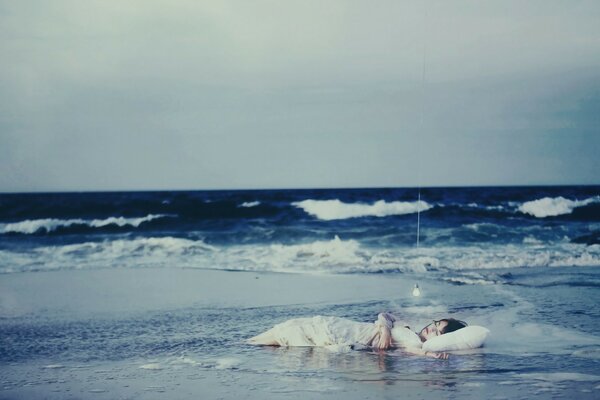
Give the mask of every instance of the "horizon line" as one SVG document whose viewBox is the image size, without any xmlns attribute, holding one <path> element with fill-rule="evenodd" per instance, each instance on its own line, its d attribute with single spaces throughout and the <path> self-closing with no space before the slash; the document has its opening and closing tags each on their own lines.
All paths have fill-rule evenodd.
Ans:
<svg viewBox="0 0 600 400">
<path fill-rule="evenodd" d="M 552 187 L 591 187 L 600 186 L 600 183 L 591 183 L 581 184 L 576 183 L 572 184 L 485 184 L 468 186 L 466 185 L 433 185 L 425 186 L 421 185 L 401 186 L 348 186 L 326 187 L 274 187 L 270 188 L 266 187 L 262 188 L 204 188 L 196 189 L 184 188 L 162 189 L 109 189 L 75 190 L 71 189 L 67 190 L 42 190 L 20 191 L 0 191 L 0 195 L 39 194 L 70 194 L 93 193 L 127 193 L 160 192 L 194 192 L 241 191 L 286 191 L 295 190 L 299 191 L 320 190 L 373 190 L 396 189 L 452 189 L 485 188 L 529 188 Z"/>
</svg>

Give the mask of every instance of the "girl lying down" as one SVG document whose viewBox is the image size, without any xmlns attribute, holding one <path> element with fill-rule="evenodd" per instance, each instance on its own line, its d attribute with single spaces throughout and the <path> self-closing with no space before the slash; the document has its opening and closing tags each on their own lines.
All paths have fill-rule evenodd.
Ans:
<svg viewBox="0 0 600 400">
<path fill-rule="evenodd" d="M 435 321 L 421 329 L 418 334 L 412 331 L 393 315 L 389 313 L 380 313 L 377 320 L 373 323 L 356 322 L 345 318 L 320 316 L 309 318 L 302 318 L 292 319 L 276 325 L 271 329 L 248 340 L 248 344 L 275 346 L 317 346 L 321 347 L 338 346 L 348 346 L 352 349 L 372 348 L 382 350 L 397 348 L 401 348 L 410 353 L 429 356 L 436 358 L 447 359 L 448 355 L 443 351 L 468 349 L 481 347 L 489 331 L 481 327 L 467 327 L 467 323 L 451 318 L 447 318 Z"/>
</svg>

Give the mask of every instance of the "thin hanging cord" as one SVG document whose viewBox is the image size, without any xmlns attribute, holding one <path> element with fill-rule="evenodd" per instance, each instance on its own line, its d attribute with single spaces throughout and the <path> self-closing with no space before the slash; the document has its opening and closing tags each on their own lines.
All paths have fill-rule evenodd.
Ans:
<svg viewBox="0 0 600 400">
<path fill-rule="evenodd" d="M 417 165 L 418 194 L 417 211 L 417 229 L 416 248 L 419 249 L 420 245 L 420 224 L 421 202 L 421 137 L 423 133 L 425 100 L 425 87 L 426 65 L 426 44 L 427 44 L 425 36 L 426 30 L 427 12 L 427 8 L 425 8 L 425 16 L 423 24 L 423 33 L 421 36 L 423 40 L 422 58 L 423 60 L 422 64 L 421 95 L 420 113 L 419 134 L 417 140 L 417 156 L 418 160 Z"/>
<path fill-rule="evenodd" d="M 420 207 L 421 197 L 420 186 L 419 186 L 418 190 L 418 194 L 417 213 L 417 236 L 416 245 L 417 249 L 419 248 L 420 244 Z"/>
</svg>

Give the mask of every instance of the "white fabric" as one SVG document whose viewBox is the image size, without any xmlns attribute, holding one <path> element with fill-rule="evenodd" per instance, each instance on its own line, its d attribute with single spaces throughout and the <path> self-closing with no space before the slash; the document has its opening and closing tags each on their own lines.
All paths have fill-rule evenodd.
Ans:
<svg viewBox="0 0 600 400">
<path fill-rule="evenodd" d="M 407 328 L 403 326 L 395 326 L 391 331 L 393 342 L 395 346 L 404 348 L 409 349 L 418 349 L 422 347 L 422 343 L 418 335 L 414 332 Z"/>
<path fill-rule="evenodd" d="M 458 350 L 465 350 L 477 348 L 482 346 L 490 331 L 484 327 L 478 326 L 468 326 L 458 330 L 438 336 L 432 338 L 423 343 L 422 348 L 425 351 L 438 352 Z"/>
<path fill-rule="evenodd" d="M 313 346 L 335 348 L 339 346 L 351 346 L 356 349 L 367 346 L 370 339 L 383 327 L 390 327 L 394 346 L 410 350 L 420 349 L 424 351 L 437 352 L 472 349 L 482 346 L 489 332 L 486 328 L 478 326 L 469 326 L 456 331 L 432 338 L 422 344 L 418 335 L 404 326 L 402 322 L 391 322 L 395 318 L 389 314 L 379 314 L 378 319 L 375 323 L 356 322 L 348 319 L 336 317 L 318 316 L 310 318 L 297 318 L 286 321 L 275 326 L 266 332 L 248 341 L 253 344 L 277 344 L 283 346 Z"/>
<path fill-rule="evenodd" d="M 375 324 L 371 323 L 363 323 L 337 317 L 316 316 L 311 318 L 299 318 L 289 320 L 275 326 L 270 330 L 258 336 L 272 338 L 278 342 L 280 346 L 317 346 L 350 345 L 358 344 L 364 346 L 373 333 L 376 328 Z"/>
<path fill-rule="evenodd" d="M 385 313 L 381 313 L 379 314 L 378 315 L 378 319 L 375 323 L 376 326 L 381 327 L 385 327 L 389 329 L 392 329 L 394 324 L 395 319 L 391 314 Z"/>
</svg>

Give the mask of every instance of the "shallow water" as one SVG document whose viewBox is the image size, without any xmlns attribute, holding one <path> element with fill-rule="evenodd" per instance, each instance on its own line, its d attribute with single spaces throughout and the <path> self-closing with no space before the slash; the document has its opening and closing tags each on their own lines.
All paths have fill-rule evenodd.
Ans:
<svg viewBox="0 0 600 400">
<path fill-rule="evenodd" d="M 485 398 L 599 398 L 600 383 L 600 235 L 600 187 L 422 188 L 420 204 L 416 189 L 347 189 L 179 192 L 0 194 L 0 398 L 255 398 L 379 398 L 384 397 L 423 398 L 438 394 L 448 397 Z M 449 315 L 492 330 L 484 349 L 452 354 L 448 361 L 412 356 L 401 352 L 341 351 L 307 348 L 263 348 L 246 345 L 244 340 L 290 318 L 328 314 L 371 323 L 381 311 L 392 311 L 416 329 Z M 416 248 L 416 212 L 420 210 L 420 248 Z M 418 281 L 423 295 L 415 299 L 410 292 Z"/>
<path fill-rule="evenodd" d="M 13 306 L 4 308 L 0 326 L 2 341 L 0 348 L 0 398 L 191 398 L 200 395 L 211 397 L 279 398 L 283 393 L 293 398 L 324 397 L 374 398 L 401 393 L 408 398 L 427 398 L 431 393 L 472 398 L 539 398 L 560 397 L 597 398 L 600 390 L 600 337 L 594 335 L 598 328 L 598 268 L 529 269 L 526 273 L 511 271 L 510 284 L 460 285 L 416 275 L 321 276 L 215 271 L 149 269 L 140 270 L 68 271 L 9 275 L 0 283 L 6 307 L 9 296 Z M 243 340 L 291 317 L 332 315 L 370 322 L 383 310 L 392 310 L 416 328 L 448 314 L 493 331 L 483 349 L 454 354 L 446 361 L 408 355 L 400 351 L 331 351 L 320 348 L 280 348 L 248 346 Z M 413 299 L 410 288 L 418 278 L 424 296 Z"/>
</svg>

